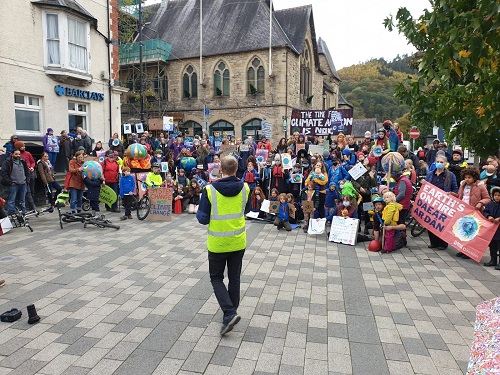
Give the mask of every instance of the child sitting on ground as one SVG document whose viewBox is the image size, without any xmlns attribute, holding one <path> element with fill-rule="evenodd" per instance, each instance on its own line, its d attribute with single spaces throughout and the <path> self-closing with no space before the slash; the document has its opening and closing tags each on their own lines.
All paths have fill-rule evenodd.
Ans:
<svg viewBox="0 0 500 375">
<path fill-rule="evenodd" d="M 257 186 L 252 192 L 251 197 L 251 211 L 254 212 L 258 212 L 259 214 L 258 218 L 265 218 L 265 213 L 261 211 L 260 211 L 263 201 L 265 198 L 265 196 L 262 189 L 261 188 Z"/>
<path fill-rule="evenodd" d="M 289 207 L 287 201 L 287 197 L 285 193 L 281 193 L 279 196 L 279 202 L 280 202 L 278 214 L 273 223 L 277 228 L 279 230 L 284 227 L 287 231 L 291 231 L 291 227 L 289 221 Z"/>
<path fill-rule="evenodd" d="M 385 225 L 384 244 L 383 248 L 381 252 L 384 253 L 389 253 L 396 250 L 395 231 L 394 225 L 395 227 L 398 223 L 399 217 L 399 213 L 402 209 L 402 205 L 396 202 L 396 198 L 393 192 L 389 191 L 384 193 L 383 198 L 386 204 L 386 205 L 382 212 L 382 219 Z"/>
<path fill-rule="evenodd" d="M 279 200 L 278 195 L 279 197 L 279 193 L 277 188 L 273 188 L 272 190 L 271 188 L 271 194 L 269 198 L 269 201 L 277 201 Z M 270 221 L 274 221 L 276 215 L 271 213 L 269 213 L 268 216 L 268 220 Z"/>
<path fill-rule="evenodd" d="M 174 214 L 181 214 L 183 211 L 183 200 L 185 195 L 184 191 L 184 187 L 182 184 L 178 184 L 176 190 L 174 191 L 173 198 L 174 210 Z"/>
<path fill-rule="evenodd" d="M 189 203 L 188 209 L 188 213 L 192 214 L 196 214 L 198 210 L 200 196 L 201 192 L 201 188 L 197 180 L 194 179 L 190 181 L 190 186 L 188 191 Z"/>
<path fill-rule="evenodd" d="M 293 218 L 291 214 L 289 220 L 290 224 L 295 224 L 299 223 L 299 221 L 303 220 L 303 213 L 299 205 L 295 203 L 293 194 L 289 193 L 287 194 L 286 194 L 290 212 L 294 211 L 294 216 Z"/>
<path fill-rule="evenodd" d="M 121 199 L 122 199 L 125 210 L 125 215 L 119 218 L 122 220 L 132 219 L 131 210 L 133 198 L 135 187 L 135 181 L 134 177 L 130 174 L 131 171 L 129 167 L 126 166 L 122 168 L 123 175 L 120 179 L 119 187 L 120 195 Z"/>
</svg>

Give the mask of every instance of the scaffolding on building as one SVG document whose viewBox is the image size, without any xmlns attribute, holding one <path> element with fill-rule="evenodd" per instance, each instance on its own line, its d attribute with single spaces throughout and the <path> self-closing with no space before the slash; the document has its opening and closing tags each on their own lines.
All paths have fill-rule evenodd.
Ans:
<svg viewBox="0 0 500 375">
<path fill-rule="evenodd" d="M 129 92 L 122 96 L 122 118 L 124 122 L 137 122 L 142 116 L 146 120 L 152 117 L 162 117 L 166 111 L 168 98 L 168 80 L 166 74 L 166 69 L 172 48 L 170 44 L 160 39 L 142 39 L 142 66 L 141 64 L 139 32 L 140 12 L 139 0 L 119 0 L 120 22 L 119 26 L 121 35 L 119 47 L 120 81 L 121 86 L 129 88 Z M 146 106 L 141 114 L 141 95 Z M 142 10 L 143 16 L 148 9 Z M 144 125 L 147 130 L 147 121 Z M 143 23 L 143 28 L 147 27 Z"/>
</svg>

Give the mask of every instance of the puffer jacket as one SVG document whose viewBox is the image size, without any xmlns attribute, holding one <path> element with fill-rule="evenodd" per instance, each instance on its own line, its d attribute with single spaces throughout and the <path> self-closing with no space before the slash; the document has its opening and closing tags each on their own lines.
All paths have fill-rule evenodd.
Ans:
<svg viewBox="0 0 500 375">
<path fill-rule="evenodd" d="M 395 226 L 399 220 L 399 213 L 403 207 L 400 203 L 391 202 L 387 204 L 382 213 L 382 221 L 383 219 L 385 225 L 388 226 Z"/>
</svg>

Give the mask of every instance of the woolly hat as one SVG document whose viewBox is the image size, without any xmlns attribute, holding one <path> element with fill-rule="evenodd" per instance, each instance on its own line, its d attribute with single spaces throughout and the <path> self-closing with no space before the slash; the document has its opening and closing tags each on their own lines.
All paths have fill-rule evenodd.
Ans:
<svg viewBox="0 0 500 375">
<path fill-rule="evenodd" d="M 344 148 L 344 150 L 342 152 L 343 155 L 351 155 L 351 151 L 347 148 Z"/>
<path fill-rule="evenodd" d="M 356 155 L 359 160 L 360 155 L 361 156 L 366 157 L 366 155 L 362 152 L 358 152 Z"/>
<path fill-rule="evenodd" d="M 53 129 L 51 128 L 47 128 L 47 133 L 53 132 Z"/>
<path fill-rule="evenodd" d="M 24 142 L 20 141 L 18 141 L 14 143 L 14 147 L 19 150 L 23 147 L 25 147 L 25 146 Z"/>
<path fill-rule="evenodd" d="M 461 156 L 463 155 L 462 150 L 458 149 L 454 149 L 452 153 L 453 154 L 459 154 Z"/>
<path fill-rule="evenodd" d="M 446 157 L 446 155 L 444 151 L 440 150 L 438 152 L 437 150 L 436 157 L 440 156 L 445 157 Z"/>
<path fill-rule="evenodd" d="M 366 131 L 364 135 L 365 138 L 371 138 L 371 132 L 370 131 Z"/>
<path fill-rule="evenodd" d="M 341 137 L 344 138 L 345 138 L 345 135 L 341 132 L 337 135 L 337 139 Z"/>
<path fill-rule="evenodd" d="M 328 158 L 330 154 L 328 150 L 324 150 L 322 155 L 324 159 L 325 158 Z"/>
</svg>

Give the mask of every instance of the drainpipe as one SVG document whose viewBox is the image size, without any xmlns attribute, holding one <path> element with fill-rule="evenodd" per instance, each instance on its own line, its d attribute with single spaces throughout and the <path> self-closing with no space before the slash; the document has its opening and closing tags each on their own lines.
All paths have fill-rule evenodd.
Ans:
<svg viewBox="0 0 500 375">
<path fill-rule="evenodd" d="M 107 12 L 108 16 L 107 25 L 107 39 L 106 41 L 108 49 L 108 89 L 109 101 L 108 99 L 109 105 L 109 138 L 111 138 L 113 133 L 112 132 L 112 83 L 111 78 L 112 80 L 111 71 L 111 54 L 113 46 L 111 41 L 110 22 L 111 15 L 110 12 L 110 0 L 106 1 L 107 5 Z"/>
</svg>

